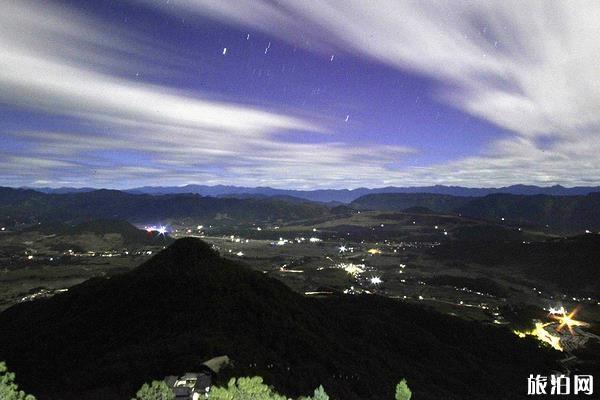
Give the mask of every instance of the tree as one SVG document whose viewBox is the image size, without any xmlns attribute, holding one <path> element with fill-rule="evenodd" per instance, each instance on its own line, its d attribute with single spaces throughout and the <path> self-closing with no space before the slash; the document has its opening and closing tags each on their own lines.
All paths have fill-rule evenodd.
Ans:
<svg viewBox="0 0 600 400">
<path fill-rule="evenodd" d="M 398 400 L 410 400 L 412 396 L 412 393 L 407 384 L 405 379 L 404 378 L 397 384 L 396 389 L 395 399 Z"/>
<path fill-rule="evenodd" d="M 172 400 L 176 397 L 172 391 L 165 382 L 161 381 L 153 381 L 151 384 L 145 383 L 140 389 L 133 400 Z"/>
<path fill-rule="evenodd" d="M 227 388 L 217 387 L 212 387 L 208 398 L 211 400 L 287 400 L 287 398 L 277 393 L 270 387 L 263 383 L 263 378 L 256 376 L 258 377 L 252 377 L 232 378 L 228 383 Z"/>
<path fill-rule="evenodd" d="M 315 389 L 313 397 L 301 398 L 301 400 L 329 400 L 329 397 L 325 391 L 322 385 Z"/>
<path fill-rule="evenodd" d="M 18 386 L 15 382 L 15 374 L 10 372 L 7 368 L 5 362 L 0 362 L 0 399 L 5 400 L 35 400 L 35 397 L 27 394 L 22 391 L 18 390 Z"/>
</svg>

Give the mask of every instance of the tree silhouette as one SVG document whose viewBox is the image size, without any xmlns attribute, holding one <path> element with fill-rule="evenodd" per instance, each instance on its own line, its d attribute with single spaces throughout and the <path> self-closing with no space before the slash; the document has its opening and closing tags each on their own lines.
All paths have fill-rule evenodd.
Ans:
<svg viewBox="0 0 600 400">
<path fill-rule="evenodd" d="M 15 374 L 9 371 L 8 370 L 4 362 L 0 362 L 0 399 L 5 400 L 35 400 L 35 397 L 27 394 L 22 391 L 18 390 L 18 386 L 15 382 Z"/>
<path fill-rule="evenodd" d="M 277 393 L 269 386 L 263 383 L 263 379 L 260 377 L 243 377 L 239 378 L 232 378 L 228 383 L 227 388 L 217 387 L 212 387 L 208 398 L 211 400 L 239 400 L 243 399 L 260 400 L 287 400 L 287 398 Z"/>
<path fill-rule="evenodd" d="M 315 389 L 314 394 L 312 397 L 306 398 L 306 400 L 329 400 L 329 397 L 325 391 L 322 385 Z"/>
<path fill-rule="evenodd" d="M 153 381 L 151 384 L 145 383 L 140 389 L 133 400 L 172 400 L 176 397 L 172 391 L 165 382 L 161 381 Z"/>
<path fill-rule="evenodd" d="M 410 400 L 412 396 L 412 393 L 407 384 L 405 379 L 404 378 L 397 384 L 396 389 L 395 399 L 398 400 Z"/>
</svg>

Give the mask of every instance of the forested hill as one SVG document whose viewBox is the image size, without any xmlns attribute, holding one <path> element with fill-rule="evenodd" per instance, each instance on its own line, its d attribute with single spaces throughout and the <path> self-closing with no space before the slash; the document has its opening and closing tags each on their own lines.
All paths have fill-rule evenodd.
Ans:
<svg viewBox="0 0 600 400">
<path fill-rule="evenodd" d="M 497 194 L 474 199 L 458 209 L 463 215 L 472 217 L 498 220 L 504 218 L 515 222 L 534 223 L 540 225 L 547 225 L 551 228 L 562 231 L 583 233 L 586 229 L 596 232 L 600 231 L 600 193 L 591 193 L 584 196 L 559 196 L 537 195 L 531 196 L 519 195 Z"/>
<path fill-rule="evenodd" d="M 106 279 L 90 280 L 50 299 L 18 304 L 0 314 L 0 357 L 16 372 L 23 389 L 47 400 L 126 399 L 144 382 L 197 369 L 202 361 L 225 353 L 234 360 L 234 368 L 218 377 L 224 381 L 230 376 L 261 376 L 280 391 L 293 396 L 307 393 L 322 383 L 333 400 L 392 399 L 395 384 L 404 376 L 409 381 L 416 398 L 428 400 L 511 399 L 524 398 L 526 378 L 531 371 L 543 373 L 554 367 L 555 354 L 528 340 L 521 340 L 505 329 L 465 321 L 378 296 L 336 296 L 322 299 L 308 298 L 293 292 L 281 283 L 221 257 L 202 241 L 189 238 L 180 240 L 133 271 Z"/>
<path fill-rule="evenodd" d="M 468 203 L 473 198 L 438 194 L 426 193 L 388 193 L 384 194 L 371 194 L 363 196 L 350 203 L 350 206 L 356 209 L 362 210 L 366 209 L 388 211 L 403 211 L 418 208 L 424 208 L 435 212 L 444 214 L 453 213 L 460 208 Z"/>
<path fill-rule="evenodd" d="M 143 229 L 140 229 L 128 222 L 123 220 L 101 219 L 97 220 L 89 220 L 75 224 L 71 224 L 59 222 L 36 224 L 23 230 L 22 233 L 37 232 L 54 237 L 64 238 L 68 241 L 72 238 L 80 235 L 91 234 L 102 237 L 116 234 L 121 239 L 120 242 L 125 246 L 140 246 L 147 245 L 168 244 L 174 240 L 167 235 L 162 235 L 156 231 L 149 232 Z"/>
<path fill-rule="evenodd" d="M 473 263 L 494 269 L 505 271 L 509 268 L 513 268 L 533 280 L 541 280 L 553 283 L 561 289 L 594 295 L 600 292 L 600 269 L 597 264 L 600 259 L 600 234 L 586 234 L 573 237 L 555 239 L 543 241 L 525 242 L 520 240 L 492 241 L 455 241 L 444 243 L 440 246 L 432 248 L 429 252 L 437 258 L 446 262 L 451 260 L 466 263 Z"/>
</svg>

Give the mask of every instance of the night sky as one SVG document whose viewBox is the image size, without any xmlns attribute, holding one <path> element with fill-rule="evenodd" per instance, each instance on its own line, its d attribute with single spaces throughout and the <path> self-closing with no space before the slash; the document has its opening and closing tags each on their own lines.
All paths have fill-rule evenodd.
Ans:
<svg viewBox="0 0 600 400">
<path fill-rule="evenodd" d="M 444 184 L 470 186 L 500 186 L 518 183 L 567 186 L 600 184 L 600 2 L 524 1 L 471 2 L 467 1 L 327 0 L 130 0 L 50 1 L 2 0 L 0 14 L 0 186 L 83 186 L 127 188 L 145 185 L 226 184 L 288 188 L 342 188 Z"/>
</svg>

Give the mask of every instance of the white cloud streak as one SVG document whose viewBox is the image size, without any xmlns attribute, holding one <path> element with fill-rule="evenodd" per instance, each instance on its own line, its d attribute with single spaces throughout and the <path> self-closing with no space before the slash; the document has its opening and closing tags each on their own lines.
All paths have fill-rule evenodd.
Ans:
<svg viewBox="0 0 600 400">
<path fill-rule="evenodd" d="M 44 184 L 84 186 L 124 187 L 147 184 L 266 182 L 277 186 L 291 182 L 301 186 L 357 176 L 351 168 L 342 173 L 346 165 L 365 170 L 366 176 L 385 172 L 385 164 L 408 153 L 412 149 L 369 146 L 358 149 L 339 143 L 328 143 L 304 144 L 283 142 L 280 134 L 293 130 L 310 135 L 327 133 L 327 129 L 297 117 L 224 102 L 217 102 L 162 86 L 125 78 L 122 73 L 136 67 L 124 61 L 123 53 L 133 57 L 146 57 L 153 52 L 141 36 L 128 32 L 115 31 L 73 11 L 46 3 L 23 1 L 7 1 L 0 17 L 0 102 L 22 108 L 70 118 L 74 128 L 68 131 L 19 129 L 0 133 L 3 137 L 19 144 L 12 152 L 0 148 L 4 155 L 0 167 L 0 184 Z M 136 157 L 130 161 L 124 160 L 123 152 Z M 381 154 L 381 158 L 373 159 L 372 154 Z"/>
<path fill-rule="evenodd" d="M 600 183 L 598 155 L 600 148 L 600 82 L 597 71 L 600 64 L 600 3 L 596 1 L 482 1 L 310 0 L 301 1 L 235 0 L 180 0 L 176 4 L 181 9 L 261 30 L 285 40 L 317 50 L 325 48 L 362 55 L 403 70 L 409 70 L 439 80 L 438 98 L 463 111 L 515 133 L 514 138 L 493 143 L 482 154 L 446 164 L 402 172 L 390 171 L 389 182 L 407 184 L 448 183 L 478 185 L 520 182 L 578 184 Z M 544 139 L 550 139 L 549 144 L 542 144 Z"/>
<path fill-rule="evenodd" d="M 0 103 L 72 118 L 79 123 L 70 131 L 17 131 L 0 133 L 27 147 L 12 154 L 5 151 L 0 167 L 0 184 L 25 184 L 41 181 L 72 185 L 131 186 L 141 184 L 227 183 L 302 188 L 323 186 L 342 187 L 446 183 L 472 186 L 526 183 L 600 184 L 599 170 L 600 84 L 596 72 L 600 61 L 600 2 L 504 1 L 500 2 L 442 1 L 282 0 L 276 3 L 264 0 L 180 0 L 172 3 L 185 12 L 192 11 L 269 33 L 317 51 L 334 50 L 363 55 L 391 66 L 440 80 L 439 99 L 515 133 L 513 137 L 495 142 L 479 155 L 438 165 L 397 169 L 398 162 L 414 149 L 373 145 L 353 147 L 333 138 L 327 143 L 304 144 L 283 142 L 278 134 L 292 129 L 318 135 L 328 129 L 297 117 L 210 99 L 201 96 L 126 78 L 124 73 L 140 67 L 127 59 L 144 59 L 150 66 L 161 68 L 155 44 L 130 31 L 104 26 L 89 18 L 49 3 L 9 0 L 3 3 L 0 23 Z M 121 162 L 107 161 L 111 154 L 121 151 L 139 153 L 142 161 Z M 146 1 L 164 8 L 162 2 Z"/>
<path fill-rule="evenodd" d="M 231 104 L 221 103 L 186 96 L 168 88 L 128 80 L 97 72 L 61 54 L 60 49 L 66 47 L 70 41 L 61 41 L 65 38 L 82 38 L 83 42 L 94 41 L 109 44 L 94 27 L 86 30 L 90 23 L 69 25 L 51 9 L 30 7 L 23 11 L 23 2 L 10 4 L 0 18 L 0 24 L 3 28 L 0 38 L 0 84 L 3 89 L 0 93 L 0 97 L 3 101 L 26 107 L 38 108 L 49 112 L 122 125 L 128 123 L 137 124 L 141 123 L 206 130 L 217 133 L 251 136 L 279 130 L 292 129 L 314 131 L 319 130 L 315 126 L 295 118 Z M 28 15 L 21 21 L 13 20 Z M 39 41 L 40 36 L 46 40 Z"/>
</svg>

